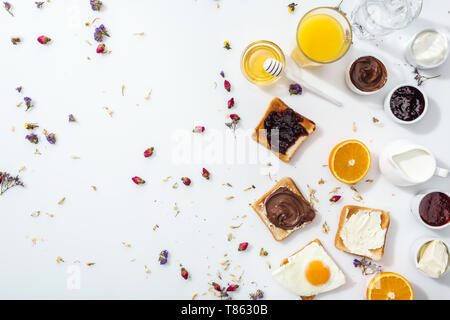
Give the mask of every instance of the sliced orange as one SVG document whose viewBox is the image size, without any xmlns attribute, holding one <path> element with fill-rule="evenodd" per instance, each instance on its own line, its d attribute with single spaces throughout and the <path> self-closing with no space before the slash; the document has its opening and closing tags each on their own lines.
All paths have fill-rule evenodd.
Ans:
<svg viewBox="0 0 450 320">
<path fill-rule="evenodd" d="M 346 140 L 335 146 L 332 150 L 329 157 L 329 167 L 334 177 L 340 181 L 347 184 L 353 184 L 364 178 L 370 168 L 371 160 L 370 150 L 361 142 L 357 140 Z"/>
<path fill-rule="evenodd" d="M 377 275 L 371 280 L 367 289 L 367 300 L 414 300 L 414 295 L 413 290 L 409 282 L 402 276 L 398 274 L 390 272 L 385 272 Z"/>
</svg>

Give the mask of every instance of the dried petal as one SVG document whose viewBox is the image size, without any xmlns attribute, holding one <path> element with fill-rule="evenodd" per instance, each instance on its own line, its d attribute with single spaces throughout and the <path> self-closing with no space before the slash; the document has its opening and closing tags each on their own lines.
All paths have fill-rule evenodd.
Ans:
<svg viewBox="0 0 450 320">
<path fill-rule="evenodd" d="M 236 291 L 236 289 L 240 286 L 236 284 L 232 284 L 228 286 L 226 290 L 227 292 L 231 292 Z"/>
<path fill-rule="evenodd" d="M 219 284 L 215 282 L 212 282 L 212 285 L 215 290 L 221 292 L 222 290 Z"/>
<path fill-rule="evenodd" d="M 203 126 L 195 126 L 193 130 L 194 133 L 203 133 L 205 131 L 205 127 Z"/>
<path fill-rule="evenodd" d="M 333 203 L 335 203 L 341 199 L 341 196 L 339 195 L 335 195 L 331 197 L 329 201 Z"/>
<path fill-rule="evenodd" d="M 210 174 L 208 170 L 204 168 L 202 170 L 202 176 L 207 179 L 209 180 L 210 178 Z"/>
<path fill-rule="evenodd" d="M 191 179 L 187 177 L 182 177 L 181 180 L 183 183 L 184 184 L 187 186 L 189 186 L 191 183 Z"/>
<path fill-rule="evenodd" d="M 231 89 L 231 85 L 229 81 L 228 80 L 224 80 L 224 87 L 229 93 Z"/>
<path fill-rule="evenodd" d="M 159 259 L 158 259 L 160 263 L 160 265 L 166 264 L 168 260 L 168 251 L 166 250 L 162 250 L 160 253 Z"/>
<path fill-rule="evenodd" d="M 141 178 L 137 176 L 136 176 L 132 178 L 132 180 L 135 184 L 139 185 L 140 184 L 144 184 L 145 182 L 146 181 Z"/>
<path fill-rule="evenodd" d="M 238 249 L 238 251 L 244 251 L 246 250 L 248 246 L 248 242 L 242 242 L 244 243 L 240 243 Z"/>
<path fill-rule="evenodd" d="M 186 280 L 188 279 L 189 275 L 188 271 L 183 267 L 181 269 L 181 276 Z"/>
<path fill-rule="evenodd" d="M 99 44 L 96 49 L 96 53 L 101 54 L 105 53 L 105 44 Z"/>
<path fill-rule="evenodd" d="M 154 149 L 154 147 L 149 147 L 151 148 L 147 148 L 144 152 L 144 157 L 148 158 L 148 157 L 152 156 Z"/>
<path fill-rule="evenodd" d="M 232 108 L 235 104 L 234 98 L 232 98 L 227 102 L 228 108 Z"/>
<path fill-rule="evenodd" d="M 37 40 L 39 43 L 44 45 L 51 41 L 51 38 L 48 37 L 44 35 L 42 35 L 38 37 Z"/>
</svg>

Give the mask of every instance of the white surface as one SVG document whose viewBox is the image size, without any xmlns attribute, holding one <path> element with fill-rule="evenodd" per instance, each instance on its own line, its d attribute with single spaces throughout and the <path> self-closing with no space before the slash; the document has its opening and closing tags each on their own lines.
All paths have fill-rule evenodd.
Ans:
<svg viewBox="0 0 450 320">
<path fill-rule="evenodd" d="M 409 210 L 410 198 L 419 190 L 436 187 L 449 192 L 450 179 L 435 178 L 414 188 L 396 188 L 380 176 L 377 166 L 378 155 L 386 143 L 396 138 L 406 138 L 428 147 L 437 157 L 439 166 L 450 166 L 449 136 L 450 66 L 448 62 L 437 70 L 442 76 L 423 85 L 430 98 L 430 110 L 421 122 L 410 126 L 397 125 L 385 115 L 382 108 L 384 95 L 394 86 L 403 82 L 413 83 L 413 74 L 403 60 L 403 52 L 411 36 L 423 27 L 440 27 L 449 32 L 450 2 L 426 1 L 421 16 L 408 28 L 374 43 L 355 40 L 350 52 L 338 63 L 303 73 L 304 78 L 343 101 L 345 106 L 338 108 L 307 92 L 302 96 L 289 96 L 286 82 L 281 82 L 264 90 L 247 82 L 240 72 L 239 61 L 242 49 L 252 41 L 263 39 L 275 41 L 288 54 L 294 42 L 297 23 L 306 11 L 321 4 L 336 5 L 337 1 L 300 1 L 294 14 L 289 14 L 286 5 L 292 1 L 220 1 L 220 10 L 212 0 L 144 1 L 104 1 L 106 7 L 98 14 L 91 11 L 88 0 L 52 1 L 39 11 L 31 0 L 13 2 L 14 19 L 0 9 L 1 91 L 0 124 L 1 169 L 15 174 L 21 166 L 27 166 L 21 175 L 27 187 L 12 189 L 0 198 L 0 298 L 135 298 L 190 299 L 196 291 L 203 298 L 211 298 L 208 282 L 217 281 L 216 272 L 223 269 L 219 262 L 229 258 L 232 263 L 221 284 L 225 284 L 230 272 L 237 275 L 244 271 L 241 286 L 233 297 L 248 299 L 248 294 L 261 288 L 268 299 L 299 299 L 275 283 L 265 261 L 270 261 L 274 268 L 286 257 L 317 236 L 347 276 L 347 284 L 318 298 L 325 299 L 362 299 L 370 277 L 364 277 L 352 265 L 353 256 L 336 250 L 333 245 L 340 209 L 347 204 L 362 204 L 352 199 L 352 191 L 334 179 L 326 166 L 331 148 L 342 140 L 354 138 L 365 142 L 372 152 L 373 163 L 367 178 L 374 179 L 373 183 L 359 183 L 357 187 L 364 199 L 363 205 L 391 211 L 391 222 L 382 264 L 387 271 L 398 272 L 410 280 L 418 299 L 450 299 L 450 276 L 437 280 L 426 278 L 415 269 L 409 249 L 415 239 L 424 235 L 449 239 L 449 229 L 434 232 L 421 225 Z M 254 129 L 273 96 L 278 96 L 300 113 L 315 121 L 319 129 L 299 150 L 290 164 L 280 163 L 272 155 L 252 163 L 230 159 L 230 149 L 215 164 L 200 158 L 201 152 L 195 151 L 192 158 L 180 158 L 183 147 L 193 150 L 183 137 L 207 153 L 244 141 L 254 156 L 256 144 L 248 138 L 235 139 L 224 123 L 228 113 L 237 113 L 242 118 L 240 129 Z M 267 161 L 272 162 L 272 179 L 291 176 L 306 196 L 308 184 L 318 191 L 318 215 L 313 223 L 281 243 L 277 243 L 249 205 L 275 184 L 265 173 Z M 381 93 L 369 97 L 357 96 L 346 87 L 343 72 L 352 59 L 366 53 L 379 55 L 387 64 L 390 79 Z M 94 43 L 93 28 L 83 24 L 99 16 L 112 35 L 105 43 L 113 54 L 100 56 L 84 40 Z M 39 122 L 41 141 L 37 146 L 25 141 L 24 122 Z M 35 107 L 27 112 L 15 106 L 25 95 L 34 99 Z M 343 197 L 339 203 L 330 206 L 329 191 L 341 185 Z M 57 145 L 49 145 L 41 133 L 43 128 L 57 134 Z M 169 264 L 160 267 L 157 260 L 161 249 L 169 249 Z M 224 90 L 219 71 L 223 70 L 233 86 L 230 94 Z M 53 39 L 49 46 L 39 45 L 35 39 L 43 33 Z M 180 262 L 189 270 L 191 277 L 187 282 L 180 275 Z M 142 186 L 135 186 L 130 179 L 137 174 L 148 182 Z M 193 126 L 206 125 L 206 131 L 202 136 L 191 133 Z M 141 154 L 149 146 L 155 146 L 155 154 L 148 160 Z M 12 35 L 21 36 L 24 42 L 14 47 L 9 41 Z M 78 273 L 80 278 L 80 289 L 67 286 Z M 247 252 L 237 252 L 238 242 L 250 242 Z M 212 173 L 209 182 L 200 176 L 203 166 Z M 237 105 L 229 112 L 225 104 L 233 95 Z M 187 188 L 178 180 L 184 175 L 194 182 Z M 328 235 L 321 232 L 321 225 L 326 220 L 331 229 Z M 223 50 L 223 40 L 231 40 L 232 51 Z M 345 1 L 343 9 L 350 13 L 354 1 Z M 67 123 L 68 113 L 73 113 L 79 122 Z M 261 246 L 269 252 L 268 258 L 258 256 Z M 385 126 L 379 127 L 372 124 L 372 117 L 378 118 Z M 115 112 L 111 119 L 103 106 L 108 106 Z M 176 218 L 173 208 L 175 201 L 181 212 Z M 41 217 L 29 216 L 35 210 L 41 210 Z M 153 93 L 148 101 L 143 98 L 151 88 Z M 65 259 L 65 263 L 56 264 L 57 255 Z M 13 89 L 23 85 L 23 95 Z M 229 231 L 237 238 L 227 241 Z M 241 228 L 232 230 L 229 226 L 241 224 Z M 122 83 L 125 87 L 125 96 L 120 95 Z M 316 183 L 322 178 L 327 182 L 323 186 Z M 63 205 L 56 204 L 63 197 L 67 197 Z M 161 180 L 167 176 L 173 177 L 168 183 Z M 150 268 L 151 274 L 145 274 L 144 265 Z M 87 267 L 86 262 L 96 262 L 95 266 Z M 156 223 L 161 227 L 156 231 L 151 230 Z M 170 187 L 177 180 L 178 190 Z M 33 154 L 37 147 L 43 155 Z M 256 189 L 244 192 L 252 184 Z M 127 249 L 121 241 L 133 245 Z M 351 130 L 354 121 L 358 132 Z M 234 188 L 223 186 L 228 181 Z M 33 247 L 31 239 L 39 239 Z"/>
</svg>

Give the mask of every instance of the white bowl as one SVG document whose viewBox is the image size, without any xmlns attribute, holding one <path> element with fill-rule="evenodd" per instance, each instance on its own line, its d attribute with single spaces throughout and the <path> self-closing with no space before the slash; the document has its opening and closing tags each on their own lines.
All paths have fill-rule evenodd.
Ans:
<svg viewBox="0 0 450 320">
<path fill-rule="evenodd" d="M 423 275 L 427 276 L 425 277 L 436 279 L 423 272 L 423 271 L 417 268 L 418 262 L 418 258 L 419 252 L 423 245 L 430 241 L 437 240 L 443 242 L 444 244 L 447 248 L 448 253 L 450 253 L 450 248 L 449 243 L 445 240 L 430 236 L 424 236 L 419 238 L 414 241 L 411 247 L 411 256 L 417 271 Z M 440 275 L 437 279 L 441 278 L 447 274 L 449 274 L 448 273 L 450 269 L 450 262 L 449 264 L 448 262 L 446 271 Z"/>
<path fill-rule="evenodd" d="M 345 73 L 345 81 L 350 90 L 360 95 L 371 95 L 377 93 L 384 88 L 388 80 L 389 79 L 387 79 L 385 84 L 380 88 L 374 91 L 368 91 L 370 92 L 363 91 L 359 89 L 355 86 L 351 80 L 350 73 L 350 71 L 351 67 L 356 60 L 360 58 L 366 56 L 360 56 L 352 61 L 347 67 Z M 386 65 L 383 61 L 383 60 L 378 57 L 374 56 L 371 56 L 382 62 L 387 71 Z"/>
<path fill-rule="evenodd" d="M 388 94 L 385 99 L 384 104 L 384 109 L 387 114 L 396 122 L 402 124 L 411 124 L 416 123 L 422 119 L 425 115 L 427 113 L 428 107 L 428 100 L 427 96 L 423 90 L 419 87 L 417 85 L 407 84 L 402 84 L 393 88 Z M 394 115 L 390 107 L 390 101 L 393 94 L 399 88 L 407 86 L 413 87 L 420 91 L 424 98 L 424 110 L 421 115 L 417 118 L 411 121 L 405 121 L 398 118 Z"/>
<path fill-rule="evenodd" d="M 410 210 L 413 215 L 418 219 L 421 224 L 430 229 L 435 230 L 441 230 L 446 228 L 450 226 L 450 222 L 446 223 L 445 225 L 439 226 L 432 226 L 426 223 L 421 217 L 419 211 L 419 207 L 420 203 L 425 196 L 430 193 L 435 192 L 441 192 L 446 194 L 449 195 L 448 193 L 440 190 L 425 190 L 427 191 L 422 191 L 420 192 L 411 199 L 410 206 Z"/>
</svg>

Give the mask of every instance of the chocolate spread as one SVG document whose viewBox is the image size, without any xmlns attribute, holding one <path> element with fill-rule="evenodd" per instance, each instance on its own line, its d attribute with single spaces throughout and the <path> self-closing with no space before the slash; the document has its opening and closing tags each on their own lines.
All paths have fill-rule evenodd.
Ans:
<svg viewBox="0 0 450 320">
<path fill-rule="evenodd" d="M 270 112 L 264 121 L 264 128 L 266 131 L 268 141 L 271 148 L 276 151 L 282 154 L 286 154 L 287 150 L 293 145 L 299 136 L 308 136 L 308 131 L 299 123 L 305 120 L 291 109 L 286 109 L 280 112 L 274 111 Z M 277 141 L 272 141 L 273 135 L 278 135 L 278 145 L 275 145 Z"/>
<path fill-rule="evenodd" d="M 385 84 L 387 80 L 387 71 L 385 65 L 381 61 L 374 57 L 370 56 L 359 57 L 351 66 L 349 72 L 351 81 L 355 87 L 364 92 L 371 92 L 376 91 L 382 88 Z"/>
<path fill-rule="evenodd" d="M 265 201 L 265 207 L 267 216 L 270 222 L 281 229 L 288 230 L 294 229 L 296 227 L 300 226 L 306 222 L 312 221 L 315 215 L 315 213 L 311 206 L 301 197 L 287 188 L 285 187 L 280 187 L 270 195 Z"/>
<path fill-rule="evenodd" d="M 440 192 L 433 192 L 426 195 L 421 201 L 419 207 L 419 213 L 423 221 L 429 225 L 434 226 L 440 226 L 444 225 L 450 221 L 450 198 L 447 194 Z"/>
</svg>

